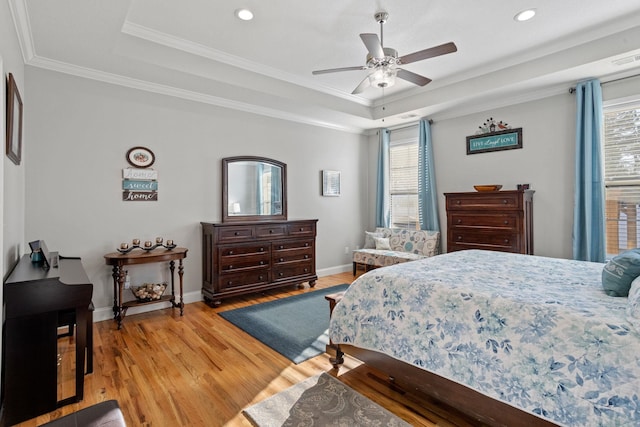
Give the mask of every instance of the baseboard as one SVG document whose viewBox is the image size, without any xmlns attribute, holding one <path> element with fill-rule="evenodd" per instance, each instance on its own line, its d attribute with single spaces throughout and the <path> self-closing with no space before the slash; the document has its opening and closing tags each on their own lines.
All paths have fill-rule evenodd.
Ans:
<svg viewBox="0 0 640 427">
<path fill-rule="evenodd" d="M 171 302 L 163 302 L 161 303 L 144 305 L 137 307 L 132 307 L 127 310 L 127 316 L 137 314 L 163 309 L 171 307 Z M 322 269 L 316 271 L 317 277 L 322 277 L 352 271 L 352 265 L 350 264 Z M 113 308 L 111 307 L 106 307 L 96 308 L 93 313 L 93 320 L 95 322 L 113 319 Z M 186 304 L 202 301 L 203 299 L 201 291 L 199 290 L 183 294 L 183 302 Z"/>
<path fill-rule="evenodd" d="M 348 265 L 343 265 L 317 270 L 316 273 L 318 277 L 322 277 L 341 273 L 348 272 L 352 272 L 352 264 L 346 264 Z"/>
</svg>

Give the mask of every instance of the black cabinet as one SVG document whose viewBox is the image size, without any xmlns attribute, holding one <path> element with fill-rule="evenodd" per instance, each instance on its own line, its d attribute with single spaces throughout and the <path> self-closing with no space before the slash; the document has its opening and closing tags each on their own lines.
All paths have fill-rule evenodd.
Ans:
<svg viewBox="0 0 640 427">
<path fill-rule="evenodd" d="M 2 360 L 2 391 L 3 411 L 0 425 L 13 425 L 83 399 L 85 361 L 92 358 L 91 338 L 92 318 L 90 310 L 93 288 L 79 259 L 60 259 L 58 267 L 46 270 L 32 262 L 27 254 L 20 260 L 3 285 L 4 297 Z M 59 312 L 75 311 L 76 334 L 75 341 L 75 395 L 58 401 L 58 352 L 57 333 Z"/>
</svg>

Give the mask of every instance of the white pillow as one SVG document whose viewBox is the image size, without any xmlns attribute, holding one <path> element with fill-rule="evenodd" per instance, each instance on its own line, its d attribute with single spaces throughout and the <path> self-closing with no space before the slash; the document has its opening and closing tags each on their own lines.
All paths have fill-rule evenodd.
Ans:
<svg viewBox="0 0 640 427">
<path fill-rule="evenodd" d="M 374 249 L 376 248 L 376 244 L 374 238 L 377 237 L 383 237 L 383 233 L 379 232 L 371 232 L 365 231 L 365 240 L 364 249 Z"/>
<path fill-rule="evenodd" d="M 627 320 L 640 335 L 640 278 L 637 278 L 632 281 L 630 290 L 629 291 L 626 313 Z"/>
<path fill-rule="evenodd" d="M 380 250 L 391 250 L 389 239 L 389 238 L 378 237 L 374 237 L 375 245 L 375 249 Z"/>
</svg>

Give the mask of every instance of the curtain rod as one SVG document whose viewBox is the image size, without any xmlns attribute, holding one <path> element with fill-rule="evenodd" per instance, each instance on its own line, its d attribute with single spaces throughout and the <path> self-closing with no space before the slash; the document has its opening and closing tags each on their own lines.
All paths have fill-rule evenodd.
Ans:
<svg viewBox="0 0 640 427">
<path fill-rule="evenodd" d="M 414 127 L 419 125 L 419 122 L 414 122 L 414 123 L 396 126 L 397 127 L 392 127 L 388 128 L 390 132 L 391 131 L 395 131 L 409 128 Z M 433 125 L 434 123 L 435 122 L 431 119 L 428 120 L 428 121 L 430 125 Z"/>
<path fill-rule="evenodd" d="M 639 77 L 640 75 L 640 74 L 634 74 L 636 75 L 632 75 L 615 79 L 604 82 L 601 82 L 601 85 L 605 85 L 606 84 L 624 80 L 632 78 Z M 575 93 L 576 89 L 575 87 L 571 87 L 569 90 L 570 95 L 571 94 Z"/>
</svg>

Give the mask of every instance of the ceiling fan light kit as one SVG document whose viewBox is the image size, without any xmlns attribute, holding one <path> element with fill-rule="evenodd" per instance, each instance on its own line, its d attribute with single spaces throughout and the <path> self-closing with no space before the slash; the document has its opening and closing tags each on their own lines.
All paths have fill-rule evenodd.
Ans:
<svg viewBox="0 0 640 427">
<path fill-rule="evenodd" d="M 357 94 L 362 92 L 369 87 L 386 88 L 393 86 L 398 78 L 422 87 L 432 80 L 430 79 L 399 67 L 399 65 L 406 64 L 458 51 L 456 45 L 452 42 L 415 52 L 399 58 L 397 50 L 383 46 L 383 24 L 388 20 L 389 14 L 383 11 L 375 13 L 374 18 L 380 25 L 380 36 L 370 33 L 361 33 L 360 37 L 368 50 L 364 66 L 355 66 L 312 71 L 314 75 L 344 71 L 361 70 L 367 70 L 371 71 L 351 93 Z"/>
</svg>

